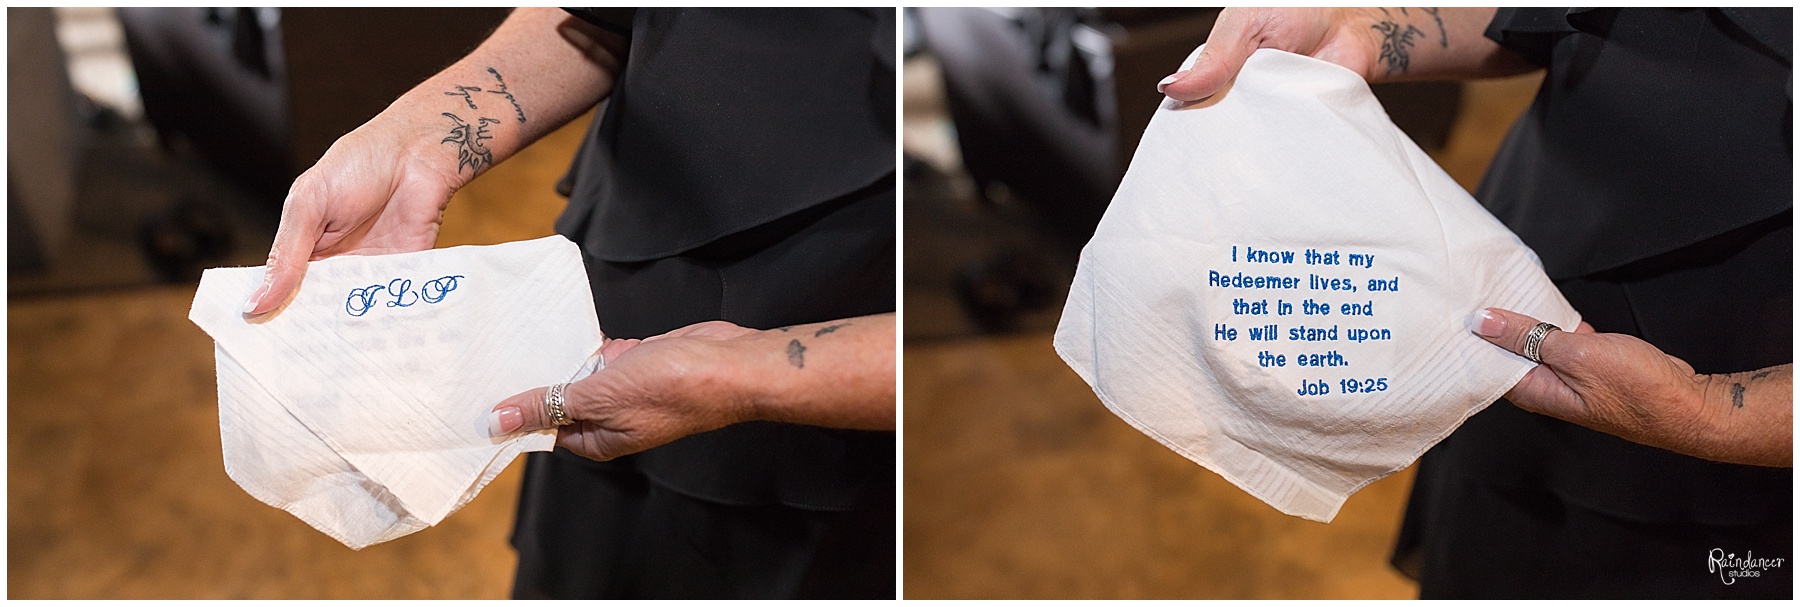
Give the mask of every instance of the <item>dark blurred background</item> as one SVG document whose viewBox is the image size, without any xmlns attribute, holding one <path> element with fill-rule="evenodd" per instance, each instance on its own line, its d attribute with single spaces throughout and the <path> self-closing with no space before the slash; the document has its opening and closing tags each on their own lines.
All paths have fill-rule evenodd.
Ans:
<svg viewBox="0 0 1800 607">
<path fill-rule="evenodd" d="M 515 556 L 506 542 L 518 494 L 518 464 L 501 475 L 476 500 L 435 528 L 355 553 L 286 513 L 253 500 L 225 476 L 221 457 L 211 339 L 185 319 L 200 272 L 207 267 L 263 264 L 288 185 L 340 136 L 381 111 L 398 95 L 475 47 L 506 15 L 508 9 L 8 8 L 8 48 L 8 386 L 7 598 L 505 598 Z M 438 246 L 497 243 L 546 236 L 565 202 L 553 192 L 592 114 L 545 138 L 460 191 L 447 211 Z"/>
<path fill-rule="evenodd" d="M 1410 598 L 1417 587 L 1386 564 L 1410 483 L 1410 469 L 1371 485 L 1353 497 L 1330 526 L 1285 516 L 1114 418 L 1055 354 L 1050 342 L 1080 250 L 1096 227 L 1159 100 L 1155 85 L 1205 39 L 1220 9 L 918 8 L 905 11 L 904 121 L 905 593 L 906 598 Z M 1490 82 L 1385 84 L 1372 87 L 1393 120 L 1468 190 L 1475 186 L 1510 122 L 1531 101 L 1540 74 Z"/>
</svg>

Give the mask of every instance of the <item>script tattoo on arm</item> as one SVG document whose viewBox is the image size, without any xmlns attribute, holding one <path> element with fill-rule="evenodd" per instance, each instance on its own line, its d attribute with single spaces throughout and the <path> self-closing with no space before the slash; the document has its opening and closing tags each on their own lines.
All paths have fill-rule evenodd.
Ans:
<svg viewBox="0 0 1800 607">
<path fill-rule="evenodd" d="M 1403 26 L 1394 20 L 1390 12 L 1383 7 L 1382 11 L 1386 18 L 1370 26 L 1382 34 L 1382 42 L 1378 58 L 1386 67 L 1386 75 L 1392 76 L 1397 73 L 1405 73 L 1410 66 L 1411 52 L 1416 43 L 1415 38 L 1424 36 L 1423 32 L 1410 24 Z M 1406 9 L 1401 9 L 1404 16 Z"/>
<path fill-rule="evenodd" d="M 452 120 L 454 124 L 447 135 L 440 143 L 456 144 L 458 153 L 458 172 L 465 168 L 470 169 L 472 174 L 477 174 L 493 164 L 493 153 L 484 142 L 493 138 L 488 129 L 491 124 L 499 124 L 499 120 L 479 116 L 476 124 L 469 124 L 454 114 L 445 111 L 442 115 Z"/>
<path fill-rule="evenodd" d="M 482 92 L 481 88 L 468 86 L 454 86 L 456 90 L 443 93 L 448 96 L 458 96 L 463 98 L 469 109 L 478 109 L 473 100 L 471 93 L 476 92 Z"/>
<path fill-rule="evenodd" d="M 517 122 L 521 124 L 527 122 L 526 116 L 516 98 L 510 93 L 506 84 L 501 74 L 494 68 L 488 66 L 487 71 L 493 76 L 498 85 L 489 89 L 488 92 L 504 96 L 511 104 L 515 111 Z"/>
</svg>

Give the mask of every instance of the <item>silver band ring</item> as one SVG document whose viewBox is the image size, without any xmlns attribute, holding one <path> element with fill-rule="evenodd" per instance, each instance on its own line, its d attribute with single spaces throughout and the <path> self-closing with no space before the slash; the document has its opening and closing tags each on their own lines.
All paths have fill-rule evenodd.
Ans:
<svg viewBox="0 0 1800 607">
<path fill-rule="evenodd" d="M 563 426 L 573 424 L 564 407 L 565 403 L 564 395 L 568 383 L 559 383 L 549 387 L 546 393 L 545 402 L 549 418 L 555 426 Z"/>
<path fill-rule="evenodd" d="M 1522 351 L 1522 355 L 1536 363 L 1542 363 L 1540 356 L 1540 349 L 1543 341 L 1551 331 L 1558 331 L 1562 329 L 1553 324 L 1545 322 L 1540 322 L 1527 333 Z"/>
</svg>

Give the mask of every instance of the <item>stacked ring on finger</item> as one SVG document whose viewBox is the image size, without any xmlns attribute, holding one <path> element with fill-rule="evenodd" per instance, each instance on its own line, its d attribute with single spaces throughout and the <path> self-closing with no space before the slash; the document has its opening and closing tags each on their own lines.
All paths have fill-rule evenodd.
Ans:
<svg viewBox="0 0 1800 607">
<path fill-rule="evenodd" d="M 545 394 L 545 403 L 549 418 L 555 426 L 569 425 L 573 423 L 565 409 L 565 392 L 568 384 L 564 383 L 551 385 Z"/>
<path fill-rule="evenodd" d="M 1555 325 L 1547 322 L 1539 322 L 1527 334 L 1521 354 L 1535 363 L 1542 363 L 1540 352 L 1542 343 L 1551 331 L 1562 330 Z"/>
</svg>

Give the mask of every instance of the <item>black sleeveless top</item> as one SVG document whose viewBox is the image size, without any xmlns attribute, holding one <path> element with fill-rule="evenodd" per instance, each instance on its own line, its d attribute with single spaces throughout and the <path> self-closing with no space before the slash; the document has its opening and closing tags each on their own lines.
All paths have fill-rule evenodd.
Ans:
<svg viewBox="0 0 1800 607">
<path fill-rule="evenodd" d="M 1536 100 L 1516 122 L 1477 192 L 1477 198 L 1537 252 L 1553 280 L 1596 331 L 1634 334 L 1705 373 L 1741 372 L 1792 362 L 1792 191 L 1791 10 L 1779 9 L 1500 9 L 1487 36 L 1548 69 Z M 1792 516 L 1792 470 L 1715 463 L 1640 445 L 1500 403 L 1480 413 L 1428 454 L 1415 491 L 1430 492 L 1434 475 L 1452 473 L 1488 486 L 1546 490 L 1584 507 L 1631 520 L 1734 525 L 1783 522 Z"/>
<path fill-rule="evenodd" d="M 1791 11 L 1784 9 L 1533 9 L 1500 9 L 1486 35 L 1547 69 L 1536 100 L 1516 122 L 1477 192 L 1477 198 L 1537 252 L 1560 291 L 1597 331 L 1633 334 L 1706 373 L 1747 371 L 1792 361 Z M 1638 444 L 1499 402 L 1480 412 L 1421 458 L 1392 563 L 1420 581 L 1421 598 L 1582 597 L 1787 597 L 1793 592 L 1788 568 L 1765 572 L 1762 583 L 1725 584 L 1702 566 L 1703 556 L 1719 546 L 1782 557 L 1792 554 L 1792 470 L 1716 463 Z"/>
<path fill-rule="evenodd" d="M 1515 124 L 1478 192 L 1478 198 L 1538 253 L 1552 279 L 1591 274 L 1664 254 L 1792 209 L 1791 9 L 1702 9 L 1650 10 L 1596 9 L 1501 9 L 1489 28 L 1489 37 L 1549 70 L 1535 103 Z"/>
<path fill-rule="evenodd" d="M 557 226 L 559 232 L 584 236 L 579 242 L 590 256 L 605 261 L 632 262 L 668 257 L 871 185 L 895 172 L 894 41 L 893 9 L 858 10 L 772 9 L 594 9 L 573 11 L 574 15 L 630 37 L 630 48 L 606 107 L 575 161 L 570 204 Z"/>
<path fill-rule="evenodd" d="M 571 9 L 584 20 L 629 37 L 629 50 L 603 113 L 594 123 L 562 185 L 571 201 L 555 227 L 582 248 L 601 326 L 611 338 L 643 338 L 711 319 L 762 329 L 895 311 L 895 29 L 893 9 Z M 611 462 L 595 462 L 558 450 L 554 455 L 570 465 L 633 469 L 678 493 L 718 503 L 746 505 L 780 504 L 814 510 L 893 506 L 895 434 L 750 421 L 689 437 Z"/>
</svg>

